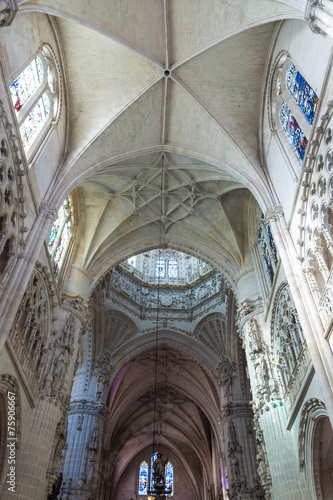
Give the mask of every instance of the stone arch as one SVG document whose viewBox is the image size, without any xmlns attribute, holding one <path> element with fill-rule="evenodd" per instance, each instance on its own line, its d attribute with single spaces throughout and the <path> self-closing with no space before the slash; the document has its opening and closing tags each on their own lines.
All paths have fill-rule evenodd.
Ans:
<svg viewBox="0 0 333 500">
<path fill-rule="evenodd" d="M 198 339 L 203 343 L 217 355 L 224 353 L 226 349 L 226 338 L 227 318 L 225 314 L 219 313 L 213 313 L 208 315 L 199 322 L 195 329 L 193 333 L 193 337 Z"/>
<path fill-rule="evenodd" d="M 304 473 L 309 485 L 309 488 L 313 498 L 317 498 L 321 500 L 329 499 L 333 482 L 330 476 L 333 469 L 333 463 L 323 463 L 323 458 L 321 454 L 322 441 L 324 437 L 329 454 L 331 457 L 333 445 L 333 432 L 329 421 L 328 414 L 325 404 L 320 400 L 316 398 L 311 398 L 304 404 L 301 416 L 299 431 L 299 442 L 298 446 L 300 471 Z"/>
</svg>

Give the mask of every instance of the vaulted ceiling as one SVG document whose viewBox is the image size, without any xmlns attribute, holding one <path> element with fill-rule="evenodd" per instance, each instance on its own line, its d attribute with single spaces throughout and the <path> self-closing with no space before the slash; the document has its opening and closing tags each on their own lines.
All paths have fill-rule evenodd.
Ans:
<svg viewBox="0 0 333 500">
<path fill-rule="evenodd" d="M 262 131 L 263 99 L 271 46 L 279 20 L 301 16 L 300 12 L 286 2 L 271 0 L 201 0 L 102 0 L 96 3 L 86 0 L 37 0 L 20 2 L 20 11 L 30 16 L 35 11 L 48 14 L 58 35 L 64 59 L 66 100 L 68 108 L 68 142 L 53 194 L 53 204 L 57 205 L 72 188 L 81 186 L 78 212 L 82 222 L 77 263 L 95 277 L 104 272 L 122 256 L 157 247 L 159 243 L 195 254 L 199 254 L 210 263 L 222 258 L 230 278 L 240 272 L 246 253 L 246 228 L 251 192 L 263 206 L 270 207 L 274 200 L 262 168 L 261 135 Z"/>
</svg>

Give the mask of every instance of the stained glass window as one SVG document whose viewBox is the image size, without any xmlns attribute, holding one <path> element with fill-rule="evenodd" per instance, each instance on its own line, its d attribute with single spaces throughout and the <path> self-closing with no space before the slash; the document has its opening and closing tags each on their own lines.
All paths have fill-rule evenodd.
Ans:
<svg viewBox="0 0 333 500">
<path fill-rule="evenodd" d="M 56 86 L 56 70 L 45 48 L 29 64 L 16 79 L 10 87 L 10 92 L 13 104 L 16 111 L 22 142 L 25 150 L 28 151 L 46 123 L 50 123 L 49 117 L 53 114 L 54 95 Z"/>
<path fill-rule="evenodd" d="M 57 277 L 65 256 L 68 245 L 72 234 L 73 216 L 73 212 L 70 197 L 67 197 L 59 209 L 57 218 L 53 225 L 49 239 L 48 248 L 53 264 L 53 269 L 55 277 Z"/>
<path fill-rule="evenodd" d="M 173 496 L 173 490 L 174 478 L 173 467 L 171 463 L 169 462 L 168 461 L 165 467 L 165 483 L 166 489 L 165 487 L 165 492 L 172 496 Z"/>
<path fill-rule="evenodd" d="M 37 55 L 33 60 L 23 72 L 16 79 L 10 87 L 10 91 L 15 110 L 18 112 L 26 101 L 31 97 L 35 90 L 39 87 L 42 82 L 43 78 L 43 71 L 41 61 Z"/>
<path fill-rule="evenodd" d="M 304 157 L 308 141 L 297 122 L 290 109 L 284 100 L 281 105 L 280 112 L 280 122 L 283 129 L 284 129 L 289 142 L 291 145 L 300 163 L 302 164 Z"/>
<path fill-rule="evenodd" d="M 153 454 L 151 458 L 151 467 L 150 484 L 150 488 L 153 489 L 154 483 L 154 473 L 153 475 L 154 470 L 153 466 L 154 462 L 157 457 L 157 452 Z"/>
<path fill-rule="evenodd" d="M 47 94 L 43 94 L 27 117 L 24 121 L 20 129 L 21 136 L 24 148 L 28 149 L 42 128 L 49 115 L 50 109 L 49 99 Z"/>
<path fill-rule="evenodd" d="M 164 278 L 165 276 L 165 260 L 163 259 L 158 259 L 156 262 L 156 277 L 159 278 Z"/>
<path fill-rule="evenodd" d="M 136 267 L 136 256 L 132 256 L 132 257 L 128 259 L 128 263 L 134 267 Z"/>
<path fill-rule="evenodd" d="M 295 66 L 294 64 L 290 64 L 287 71 L 286 76 L 286 81 L 287 87 L 294 100 L 302 111 L 306 118 L 311 125 L 313 122 L 314 116 L 318 102 L 318 97 L 315 92 L 307 82 Z"/>
<path fill-rule="evenodd" d="M 178 264 L 177 260 L 173 259 L 170 259 L 168 263 L 168 276 L 171 278 L 177 278 L 178 276 Z"/>
<path fill-rule="evenodd" d="M 173 496 L 174 492 L 174 473 L 172 464 L 168 461 L 165 466 L 165 493 L 167 493 L 172 496 Z M 158 452 L 156 452 L 151 458 L 151 466 L 150 483 L 150 487 L 153 491 L 154 483 L 154 476 L 153 474 L 154 470 L 153 466 L 154 462 L 157 457 Z"/>
<path fill-rule="evenodd" d="M 147 495 L 148 491 L 148 464 L 146 461 L 142 462 L 140 466 L 139 477 L 139 485 L 138 494 L 141 495 Z"/>
</svg>

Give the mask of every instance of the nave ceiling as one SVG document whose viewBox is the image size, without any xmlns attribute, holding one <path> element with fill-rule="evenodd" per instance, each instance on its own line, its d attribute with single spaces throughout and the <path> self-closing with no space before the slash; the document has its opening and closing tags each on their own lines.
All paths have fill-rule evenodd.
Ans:
<svg viewBox="0 0 333 500">
<path fill-rule="evenodd" d="M 263 98 L 270 49 L 279 20 L 299 16 L 298 11 L 290 5 L 273 0 L 224 2 L 216 1 L 195 2 L 187 0 L 102 1 L 97 3 L 88 1 L 19 1 L 21 16 L 33 26 L 41 24 L 40 17 L 45 12 L 57 34 L 64 65 L 64 96 L 67 107 L 67 141 L 62 164 L 47 195 L 51 205 L 57 207 L 68 192 L 79 185 L 77 213 L 80 230 L 78 239 L 79 249 L 75 263 L 96 279 L 123 258 L 160 245 L 181 249 L 204 258 L 233 280 L 239 274 L 246 258 L 248 217 L 252 191 L 263 207 L 269 208 L 275 200 L 266 181 L 260 144 Z"/>
</svg>

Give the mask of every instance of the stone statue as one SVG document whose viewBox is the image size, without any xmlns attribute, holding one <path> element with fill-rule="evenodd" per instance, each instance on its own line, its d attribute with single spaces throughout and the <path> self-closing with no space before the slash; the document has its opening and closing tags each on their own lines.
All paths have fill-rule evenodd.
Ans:
<svg viewBox="0 0 333 500">
<path fill-rule="evenodd" d="M 164 456 L 160 453 L 157 453 L 157 457 L 154 462 L 153 464 L 154 474 L 155 487 L 159 485 L 165 485 L 165 466 L 168 460 L 169 459 L 163 460 L 162 456 Z"/>
</svg>

